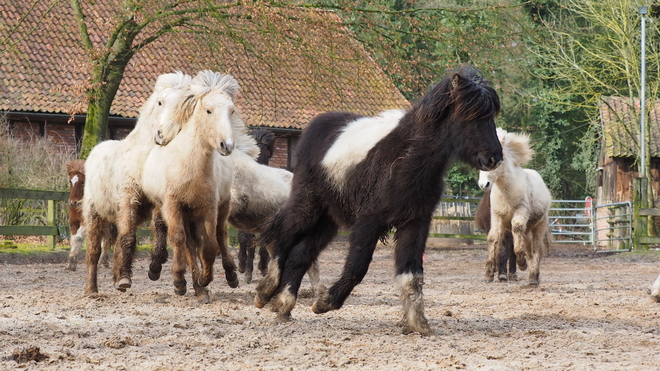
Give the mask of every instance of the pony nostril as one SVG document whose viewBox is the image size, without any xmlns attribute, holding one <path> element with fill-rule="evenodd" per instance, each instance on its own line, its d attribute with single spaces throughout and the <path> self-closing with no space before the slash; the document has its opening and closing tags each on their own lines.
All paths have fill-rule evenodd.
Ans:
<svg viewBox="0 0 660 371">
<path fill-rule="evenodd" d="M 224 141 L 220 143 L 220 147 L 223 151 L 226 150 L 226 145 Z"/>
</svg>

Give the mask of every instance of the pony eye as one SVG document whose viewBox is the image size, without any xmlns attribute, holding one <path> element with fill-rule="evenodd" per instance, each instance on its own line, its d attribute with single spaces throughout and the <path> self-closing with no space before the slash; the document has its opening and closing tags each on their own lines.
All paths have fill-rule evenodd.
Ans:
<svg viewBox="0 0 660 371">
<path fill-rule="evenodd" d="M 231 109 L 231 110 L 230 114 L 233 115 L 235 113 L 235 109 Z"/>
<path fill-rule="evenodd" d="M 158 101 L 158 106 L 162 106 L 162 101 Z"/>
<path fill-rule="evenodd" d="M 212 114 L 212 111 L 208 109 L 207 108 L 207 112 L 206 110 L 207 114 L 211 115 L 209 114 Z"/>
</svg>

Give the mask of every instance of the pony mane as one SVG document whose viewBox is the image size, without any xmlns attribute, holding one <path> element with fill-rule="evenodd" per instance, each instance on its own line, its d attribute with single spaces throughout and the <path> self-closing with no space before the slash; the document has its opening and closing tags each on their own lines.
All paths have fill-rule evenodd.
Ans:
<svg viewBox="0 0 660 371">
<path fill-rule="evenodd" d="M 192 80 L 191 88 L 195 94 L 203 95 L 213 90 L 218 90 L 223 91 L 229 95 L 234 101 L 237 95 L 240 90 L 240 86 L 237 81 L 232 75 L 224 74 L 207 70 L 202 70 Z"/>
<path fill-rule="evenodd" d="M 510 133 L 503 129 L 497 127 L 497 134 L 503 149 L 504 158 L 510 158 L 515 166 L 521 166 L 527 164 L 532 158 L 535 152 L 530 146 L 529 141 L 530 139 L 528 134 Z"/>
<path fill-rule="evenodd" d="M 190 86 L 190 94 L 186 96 L 176 114 L 175 119 L 179 122 L 186 122 L 192 115 L 198 103 L 203 96 L 213 91 L 220 91 L 228 94 L 235 101 L 237 93 L 240 91 L 240 86 L 237 81 L 233 76 L 207 70 L 199 72 L 191 81 Z M 247 154 L 255 160 L 258 156 L 260 151 L 254 138 L 248 135 L 246 126 L 243 121 L 241 114 L 237 109 L 231 121 L 232 131 L 234 135 L 235 148 Z"/>
<path fill-rule="evenodd" d="M 262 144 L 268 147 L 272 153 L 273 146 L 275 141 L 275 136 L 273 132 L 269 130 L 259 128 L 251 130 L 250 135 L 255 138 L 257 144 Z"/>
<path fill-rule="evenodd" d="M 157 78 L 155 86 L 155 90 L 167 88 L 181 89 L 185 88 L 190 84 L 192 79 L 190 75 L 185 74 L 180 71 L 174 71 L 176 72 L 161 75 Z"/>
<path fill-rule="evenodd" d="M 77 160 L 73 160 L 66 162 L 67 173 L 69 176 L 73 173 L 78 172 L 84 174 L 85 174 L 84 167 L 85 161 L 81 159 L 75 159 Z"/>
<path fill-rule="evenodd" d="M 471 121 L 498 116 L 501 107 L 499 97 L 496 91 L 489 84 L 488 80 L 483 77 L 478 70 L 471 66 L 465 64 L 456 71 L 451 73 L 430 90 L 412 109 L 420 120 L 436 122 L 447 118 L 450 113 L 455 119 L 461 121 Z"/>
</svg>

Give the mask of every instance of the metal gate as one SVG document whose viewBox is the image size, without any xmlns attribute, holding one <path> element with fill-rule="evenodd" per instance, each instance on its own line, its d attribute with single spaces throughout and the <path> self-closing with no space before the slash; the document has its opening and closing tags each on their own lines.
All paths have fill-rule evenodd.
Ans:
<svg viewBox="0 0 660 371">
<path fill-rule="evenodd" d="M 554 238 L 554 243 L 575 244 L 575 243 L 592 244 L 594 240 L 593 203 L 591 198 L 588 197 L 584 200 L 553 200 L 549 215 L 549 221 L 552 234 Z"/>
<path fill-rule="evenodd" d="M 632 230 L 633 220 L 633 211 L 631 202 L 618 202 L 596 206 L 594 216 L 595 214 L 594 222 L 595 226 L 594 233 L 594 250 L 597 252 L 622 252 L 631 251 L 633 246 L 632 240 L 633 236 Z"/>
</svg>

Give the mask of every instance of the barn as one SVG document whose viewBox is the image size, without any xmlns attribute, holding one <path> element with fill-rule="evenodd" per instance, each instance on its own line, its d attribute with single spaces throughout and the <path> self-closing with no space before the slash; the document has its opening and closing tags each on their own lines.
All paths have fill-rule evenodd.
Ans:
<svg viewBox="0 0 660 371">
<path fill-rule="evenodd" d="M 639 135 L 639 125 L 638 120 L 640 109 L 639 99 L 633 99 L 631 108 L 631 99 L 620 97 L 608 97 L 603 99 L 600 108 L 600 118 L 602 129 L 601 149 L 598 164 L 598 180 L 597 199 L 599 205 L 620 202 L 632 201 L 633 197 L 632 189 L 632 179 L 638 177 L 638 167 L 634 157 L 639 153 L 638 139 Z M 654 108 L 649 115 L 650 132 L 646 134 L 650 137 L 649 147 L 651 156 L 651 165 L 649 171 L 653 179 L 652 186 L 655 204 L 660 204 L 660 101 L 655 103 Z"/>
<path fill-rule="evenodd" d="M 137 53 L 130 62 L 111 108 L 107 139 L 122 139 L 134 126 L 140 105 L 147 99 L 158 75 L 178 70 L 194 75 L 198 70 L 209 69 L 232 74 L 243 87 L 238 104 L 249 127 L 269 127 L 276 135 L 275 154 L 271 162 L 272 166 L 291 169 L 293 151 L 301 131 L 314 115 L 331 110 L 347 110 L 371 116 L 385 109 L 409 107 L 410 104 L 359 43 L 348 35 L 337 15 L 333 12 L 289 9 L 290 14 L 275 19 L 273 29 L 258 27 L 253 17 L 231 17 L 213 33 L 182 32 L 166 34 Z M 14 32 L 10 40 L 21 40 L 15 44 L 0 44 L 0 112 L 14 137 L 27 138 L 46 137 L 62 150 L 78 150 L 83 132 L 86 108 L 84 94 L 90 68 L 80 43 L 72 9 L 68 2 L 21 2 L 0 0 L 0 12 L 8 30 Z M 112 18 L 112 0 L 99 0 L 86 3 L 92 41 L 101 42 L 106 35 L 103 31 L 104 21 Z M 288 33 L 287 37 L 274 37 L 278 33 Z"/>
</svg>

